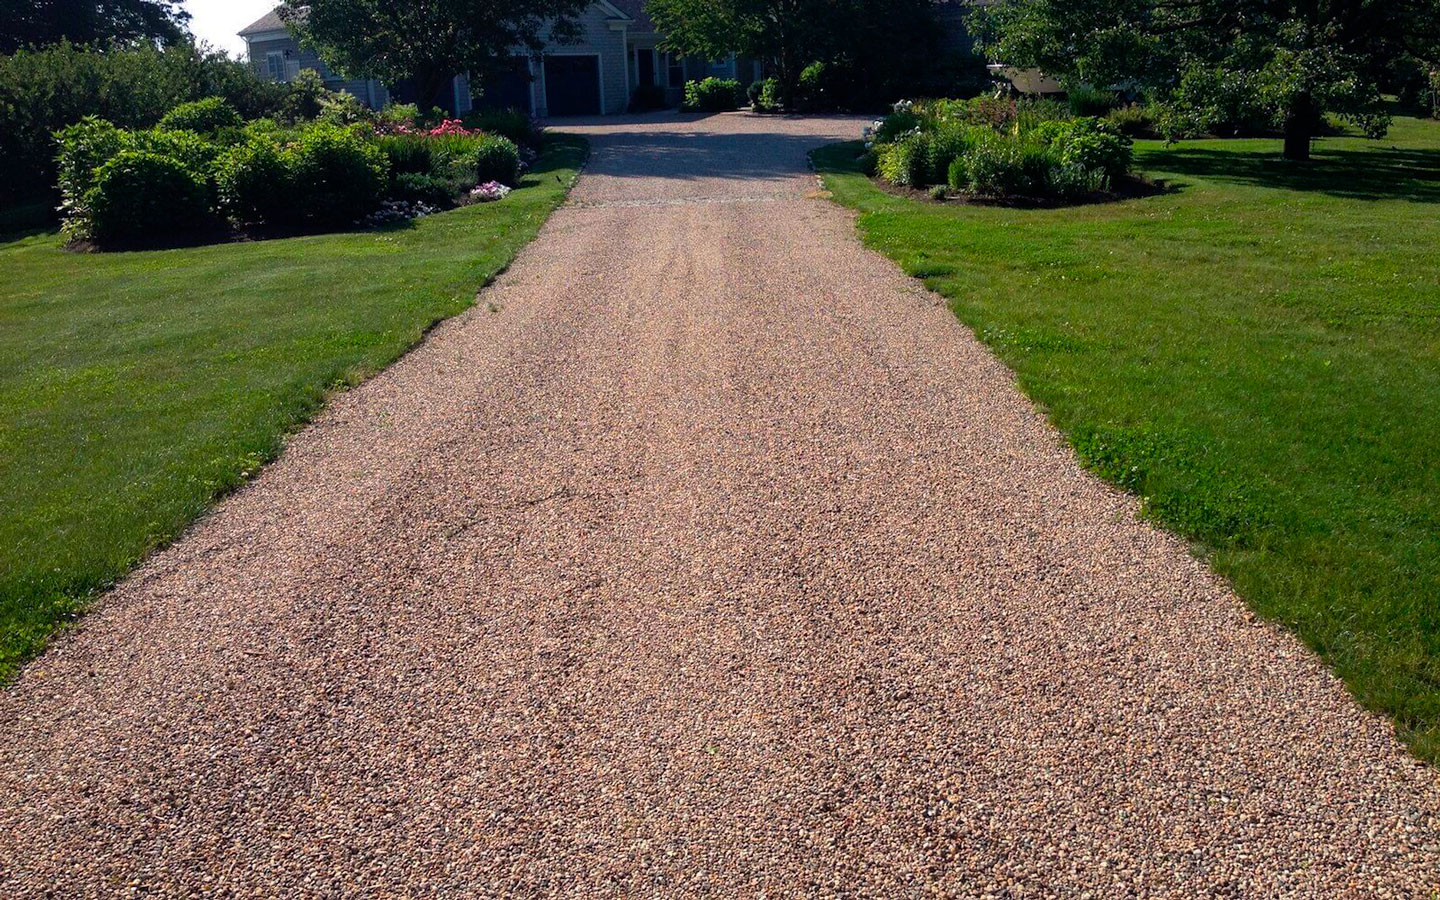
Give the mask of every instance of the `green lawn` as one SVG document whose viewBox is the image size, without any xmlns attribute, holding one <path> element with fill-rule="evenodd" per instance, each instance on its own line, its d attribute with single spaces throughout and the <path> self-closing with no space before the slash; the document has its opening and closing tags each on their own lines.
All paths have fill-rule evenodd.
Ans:
<svg viewBox="0 0 1440 900">
<path fill-rule="evenodd" d="M 0 682 L 94 595 L 183 528 L 277 452 L 284 434 L 313 415 L 331 389 L 355 383 L 387 365 L 417 342 L 429 326 L 470 306 L 478 289 L 505 267 L 564 197 L 586 150 L 579 139 L 555 138 L 524 185 L 502 202 L 469 207 L 392 229 L 163 251 L 87 255 L 65 252 L 55 233 L 0 236 L 0 512 Z"/>
<path fill-rule="evenodd" d="M 1401 119 L 1385 141 L 1325 139 L 1311 165 L 1283 163 L 1278 141 L 1193 141 L 1169 149 L 1152 142 L 1137 147 L 1140 168 L 1170 185 L 1172 193 L 1120 203 L 1054 210 L 1021 210 L 920 202 L 884 193 L 855 171 L 856 144 L 827 148 L 816 159 L 836 200 L 857 209 L 863 239 L 951 300 L 952 309 L 1008 364 L 1094 470 L 1143 497 L 1148 514 L 1189 539 L 1259 612 L 1287 624 L 1332 664 L 1366 705 L 1392 714 L 1419 756 L 1440 761 L 1440 258 L 1440 124 Z"/>
</svg>

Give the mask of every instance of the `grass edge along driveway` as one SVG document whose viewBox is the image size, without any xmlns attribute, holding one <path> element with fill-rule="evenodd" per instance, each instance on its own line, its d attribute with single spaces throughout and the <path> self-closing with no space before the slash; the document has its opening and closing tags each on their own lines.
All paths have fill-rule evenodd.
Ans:
<svg viewBox="0 0 1440 900">
<path fill-rule="evenodd" d="M 394 228 L 158 251 L 85 255 L 65 252 L 55 233 L 0 236 L 0 479 L 0 685 L 43 646 L 55 629 L 75 619 L 91 600 L 280 453 L 285 436 L 312 418 L 331 391 L 355 385 L 392 363 L 420 341 L 431 326 L 470 307 L 480 289 L 504 269 L 564 199 L 587 153 L 586 141 L 553 135 L 523 185 L 503 201 L 466 207 Z"/>
<path fill-rule="evenodd" d="M 1021 386 L 1066 436 L 1085 466 L 1141 498 L 1146 516 L 1185 537 L 1257 612 L 1287 625 L 1334 667 L 1362 703 L 1393 717 L 1399 734 L 1421 758 L 1440 762 L 1440 268 L 1440 124 L 1400 119 L 1387 140 L 1326 139 L 1310 165 L 1283 163 L 1276 140 L 1139 144 L 1139 167 L 1170 185 L 1171 193 L 1120 203 L 1044 211 L 927 203 L 883 192 L 856 170 L 859 144 L 831 146 L 814 154 L 818 170 L 835 200 L 856 210 L 862 239 L 948 299 L 953 312 L 1016 373 Z"/>
</svg>

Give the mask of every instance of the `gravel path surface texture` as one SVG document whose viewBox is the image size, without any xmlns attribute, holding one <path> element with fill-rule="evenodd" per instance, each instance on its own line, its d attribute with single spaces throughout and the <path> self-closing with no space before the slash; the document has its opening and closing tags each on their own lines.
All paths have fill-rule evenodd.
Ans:
<svg viewBox="0 0 1440 900">
<path fill-rule="evenodd" d="M 933 298 L 856 240 L 851 215 L 817 196 L 805 151 L 858 133 L 858 121 L 733 115 L 593 124 L 594 161 L 571 198 L 496 285 L 398 365 L 342 398 L 254 483 L 138 572 L 0 695 L 0 896 L 488 897 L 1031 896 L 1427 896 L 1440 885 L 1440 784 L 1290 636 L 1254 618 L 1178 541 L 1136 520 L 1136 504 L 1087 475 L 993 357 Z"/>
</svg>

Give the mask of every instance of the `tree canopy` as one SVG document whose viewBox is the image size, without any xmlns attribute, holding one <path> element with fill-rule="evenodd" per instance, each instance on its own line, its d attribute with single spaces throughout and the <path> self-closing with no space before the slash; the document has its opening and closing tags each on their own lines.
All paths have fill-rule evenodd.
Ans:
<svg viewBox="0 0 1440 900">
<path fill-rule="evenodd" d="M 1286 157 L 1304 159 L 1324 113 L 1341 114 L 1373 136 L 1383 135 L 1389 123 L 1379 89 L 1381 74 L 1399 54 L 1408 51 L 1433 60 L 1440 32 L 1440 3 L 1435 0 L 1001 0 L 976 15 L 990 57 L 1014 66 L 1036 66 L 1070 84 L 1140 87 L 1168 104 L 1177 116 L 1198 131 L 1222 121 L 1256 120 L 1284 129 Z"/>
<path fill-rule="evenodd" d="M 39 47 L 66 41 L 78 44 L 94 44 L 146 42 L 174 43 L 187 38 L 189 15 L 176 0 L 0 0 L 0 53 L 8 54 L 25 47 Z"/>
<path fill-rule="evenodd" d="M 374 78 L 391 85 L 410 80 L 425 103 L 436 96 L 457 73 L 468 73 L 478 81 L 501 66 L 519 47 L 538 53 L 548 39 L 570 41 L 579 33 L 575 18 L 588 4 L 588 0 L 435 0 L 425 3 L 399 3 L 388 0 L 286 0 L 280 14 L 306 44 L 314 47 L 330 67 L 351 78 Z"/>
<path fill-rule="evenodd" d="M 915 80 L 922 61 L 934 66 L 937 54 L 934 0 L 649 0 L 646 10 L 664 37 L 663 47 L 683 55 L 715 60 L 735 53 L 769 62 L 780 85 L 788 106 L 805 67 L 814 62 L 840 63 L 853 79 L 875 85 Z"/>
</svg>

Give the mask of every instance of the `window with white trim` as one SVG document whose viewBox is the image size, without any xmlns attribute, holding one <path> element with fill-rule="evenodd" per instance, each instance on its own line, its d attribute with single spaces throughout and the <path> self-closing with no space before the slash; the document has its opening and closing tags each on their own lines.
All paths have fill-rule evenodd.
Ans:
<svg viewBox="0 0 1440 900">
<path fill-rule="evenodd" d="M 287 81 L 286 75 L 285 54 L 279 51 L 266 53 L 266 66 L 269 77 L 272 81 L 281 82 Z"/>
</svg>

